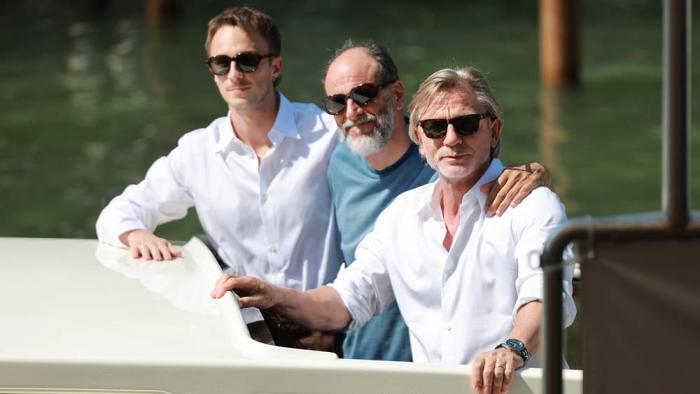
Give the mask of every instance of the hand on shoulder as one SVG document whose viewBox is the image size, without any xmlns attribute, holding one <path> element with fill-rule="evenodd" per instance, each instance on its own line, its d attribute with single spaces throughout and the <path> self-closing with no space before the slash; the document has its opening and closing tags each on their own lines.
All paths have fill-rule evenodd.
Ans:
<svg viewBox="0 0 700 394">
<path fill-rule="evenodd" d="M 529 195 L 535 190 L 543 186 L 552 189 L 551 177 L 547 169 L 539 163 L 533 162 L 522 165 L 506 167 L 497 179 L 481 186 L 481 191 L 489 193 L 486 205 L 487 209 L 487 214 L 501 216 L 507 209 L 516 207 Z"/>
</svg>

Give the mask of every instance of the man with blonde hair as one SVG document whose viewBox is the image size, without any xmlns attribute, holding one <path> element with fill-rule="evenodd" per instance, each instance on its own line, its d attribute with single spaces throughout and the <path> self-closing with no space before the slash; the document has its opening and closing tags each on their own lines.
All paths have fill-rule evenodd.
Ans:
<svg viewBox="0 0 700 394">
<path fill-rule="evenodd" d="M 498 216 L 486 215 L 486 194 L 479 187 L 496 178 L 504 168 L 498 158 L 503 123 L 500 108 L 482 74 L 474 68 L 441 70 L 428 77 L 420 86 L 410 106 L 409 134 L 440 179 L 436 181 L 401 194 L 379 216 L 372 231 L 362 240 L 355 253 L 356 261 L 340 273 L 331 285 L 304 292 L 275 286 L 251 277 L 223 276 L 211 294 L 218 299 L 228 290 L 240 290 L 248 295 L 240 298 L 240 305 L 271 309 L 309 327 L 324 330 L 342 330 L 362 325 L 395 300 L 409 328 L 413 360 L 419 362 L 472 364 L 472 386 L 480 393 L 504 392 L 509 389 L 514 371 L 527 365 L 538 366 L 538 337 L 542 316 L 543 277 L 538 257 L 548 236 L 566 221 L 565 209 L 555 194 L 546 188 L 537 188 L 517 206 Z M 575 308 L 571 296 L 571 272 L 566 272 L 564 284 L 565 324 L 570 325 L 575 316 Z"/>
</svg>

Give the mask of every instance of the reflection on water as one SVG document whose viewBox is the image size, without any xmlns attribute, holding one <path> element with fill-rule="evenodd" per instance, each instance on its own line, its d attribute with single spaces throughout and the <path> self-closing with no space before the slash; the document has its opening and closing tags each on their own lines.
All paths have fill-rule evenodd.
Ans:
<svg viewBox="0 0 700 394">
<path fill-rule="evenodd" d="M 101 114 L 107 111 L 140 111 L 147 102 L 147 95 L 139 80 L 140 72 L 136 50 L 140 35 L 133 21 L 126 19 L 117 22 L 114 31 L 114 42 L 107 48 L 101 48 L 100 36 L 91 22 L 75 22 L 68 27 L 69 47 L 65 55 L 65 70 L 62 81 L 80 126 L 95 126 Z"/>
<path fill-rule="evenodd" d="M 305 1 L 300 3 L 272 0 L 249 3 L 270 13 L 282 31 L 285 66 L 281 90 L 292 100 L 318 102 L 322 96 L 321 71 L 331 51 L 347 38 L 376 38 L 392 50 L 407 92 L 413 92 L 421 80 L 439 67 L 473 65 L 485 71 L 505 109 L 503 161 L 510 163 L 538 160 L 548 165 L 571 217 L 660 210 L 661 121 L 661 24 L 658 4 L 633 1 L 583 3 L 582 28 L 582 90 L 576 94 L 554 94 L 539 89 L 537 2 L 490 1 L 461 4 L 439 0 L 432 2 L 407 1 L 400 6 L 361 0 Z M 99 2 L 107 7 L 97 14 L 87 2 L 64 3 L 48 0 L 0 3 L 0 39 L 4 47 L 0 69 L 0 235 L 67 237 L 94 237 L 94 222 L 100 209 L 129 183 L 138 182 L 155 158 L 168 152 L 185 132 L 203 126 L 227 112 L 204 65 L 203 43 L 208 19 L 225 6 L 215 1 L 181 2 L 180 18 L 165 26 L 147 25 L 143 0 Z M 162 235 L 183 240 L 200 231 L 194 214 L 184 221 L 160 227 Z M 700 207 L 700 182 L 693 182 L 691 206 Z M 700 149 L 697 127 L 692 129 L 692 153 Z M 700 160 L 692 162 L 691 178 L 699 178 Z"/>
<path fill-rule="evenodd" d="M 137 41 L 141 38 L 134 22 L 130 20 L 120 20 L 116 27 L 117 37 L 114 44 L 110 48 L 106 58 L 106 63 L 109 74 L 114 82 L 114 97 L 111 105 L 128 111 L 141 108 L 147 103 L 147 95 L 139 81 L 140 69 L 138 62 Z"/>
<path fill-rule="evenodd" d="M 562 145 L 567 139 L 567 131 L 562 128 L 560 116 L 560 96 L 566 92 L 560 89 L 553 87 L 542 87 L 539 96 L 540 113 L 539 132 L 539 154 L 542 159 L 543 164 L 547 167 L 556 181 L 555 190 L 562 200 L 567 201 L 567 209 L 570 211 L 578 211 L 578 206 L 574 196 L 571 195 L 570 188 L 570 180 L 569 175 L 560 155 L 562 151 Z"/>
<path fill-rule="evenodd" d="M 65 73 L 63 79 L 64 86 L 69 96 L 70 102 L 76 110 L 80 124 L 85 126 L 94 124 L 96 119 L 97 111 L 100 105 L 100 99 L 101 85 L 105 83 L 102 73 L 94 72 L 98 67 L 97 63 L 100 59 L 96 55 L 95 44 L 90 41 L 90 37 L 94 37 L 91 26 L 83 22 L 77 22 L 69 26 L 70 47 L 66 53 L 65 66 Z"/>
</svg>

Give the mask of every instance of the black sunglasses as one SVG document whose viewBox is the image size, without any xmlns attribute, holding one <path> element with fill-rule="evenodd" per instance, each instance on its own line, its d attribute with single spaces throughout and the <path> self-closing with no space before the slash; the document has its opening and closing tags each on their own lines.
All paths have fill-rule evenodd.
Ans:
<svg viewBox="0 0 700 394">
<path fill-rule="evenodd" d="M 464 136 L 472 135 L 478 131 L 480 120 L 486 118 L 494 119 L 495 116 L 488 114 L 471 114 L 469 115 L 460 116 L 450 119 L 428 119 L 419 121 L 420 126 L 427 137 L 433 139 L 443 138 L 447 132 L 448 124 L 452 124 L 457 133 Z"/>
<path fill-rule="evenodd" d="M 209 70 L 215 75 L 222 76 L 229 74 L 231 62 L 234 61 L 237 70 L 244 73 L 251 73 L 256 70 L 262 59 L 277 56 L 273 54 L 262 55 L 252 52 L 242 52 L 233 57 L 230 57 L 226 55 L 221 55 L 210 57 L 204 62 L 209 66 Z"/>
<path fill-rule="evenodd" d="M 325 97 L 322 104 L 325 111 L 332 115 L 337 115 L 344 111 L 347 105 L 347 100 L 351 99 L 358 105 L 362 106 L 366 105 L 376 97 L 381 89 L 397 81 L 395 80 L 390 80 L 377 86 L 371 83 L 364 83 L 354 87 L 350 91 L 348 95 L 338 94 Z"/>
</svg>

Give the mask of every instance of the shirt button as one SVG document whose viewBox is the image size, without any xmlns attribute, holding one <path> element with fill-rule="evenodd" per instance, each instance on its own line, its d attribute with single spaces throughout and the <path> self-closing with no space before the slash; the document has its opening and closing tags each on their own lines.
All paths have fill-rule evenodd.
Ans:
<svg viewBox="0 0 700 394">
<path fill-rule="evenodd" d="M 277 251 L 277 249 L 275 245 L 269 245 L 268 248 L 268 252 L 272 253 L 276 253 Z"/>
</svg>

